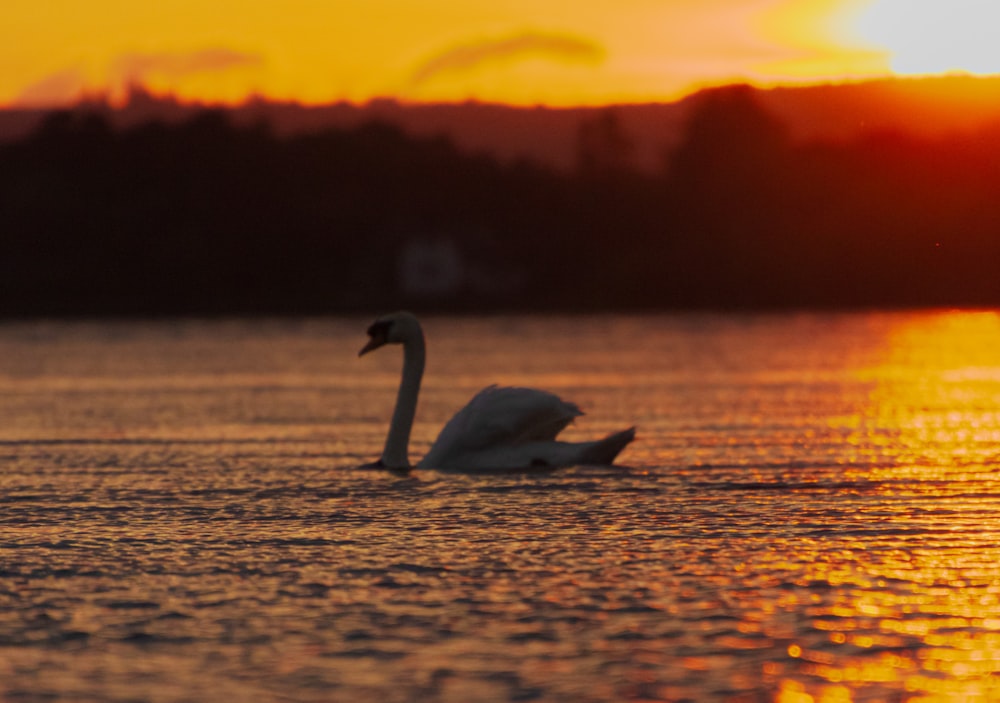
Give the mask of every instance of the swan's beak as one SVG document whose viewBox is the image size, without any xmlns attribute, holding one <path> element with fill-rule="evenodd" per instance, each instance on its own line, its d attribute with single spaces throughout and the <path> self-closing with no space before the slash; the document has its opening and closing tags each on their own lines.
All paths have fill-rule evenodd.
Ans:
<svg viewBox="0 0 1000 703">
<path fill-rule="evenodd" d="M 359 351 L 358 356 L 360 357 L 371 351 L 372 351 L 386 344 L 386 338 L 384 333 L 380 334 L 377 333 L 372 335 L 363 348 Z"/>
</svg>

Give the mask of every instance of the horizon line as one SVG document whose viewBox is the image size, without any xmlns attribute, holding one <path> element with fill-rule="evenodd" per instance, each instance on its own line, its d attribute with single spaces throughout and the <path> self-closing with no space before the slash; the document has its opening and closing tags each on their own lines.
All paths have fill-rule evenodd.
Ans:
<svg viewBox="0 0 1000 703">
<path fill-rule="evenodd" d="M 483 106 L 516 109 L 541 109 L 557 111 L 584 110 L 633 106 L 679 104 L 700 94 L 742 86 L 764 92 L 897 83 L 904 84 L 951 81 L 975 82 L 1000 81 L 1000 73 L 984 74 L 960 71 L 929 74 L 902 74 L 888 73 L 884 75 L 784 81 L 759 81 L 739 79 L 702 84 L 672 98 L 629 99 L 570 103 L 536 101 L 529 102 L 493 100 L 470 96 L 463 99 L 445 100 L 420 100 L 394 95 L 376 95 L 360 100 L 344 97 L 315 101 L 253 93 L 247 94 L 237 101 L 206 98 L 187 98 L 175 92 L 157 91 L 141 83 L 130 84 L 122 89 L 107 87 L 84 91 L 69 102 L 35 103 L 0 103 L 0 112 L 54 112 L 90 106 L 101 106 L 118 110 L 127 108 L 137 98 L 184 107 L 214 109 L 239 109 L 261 104 L 307 108 L 319 108 L 348 105 L 361 108 L 392 104 L 405 107 L 442 106 Z"/>
</svg>

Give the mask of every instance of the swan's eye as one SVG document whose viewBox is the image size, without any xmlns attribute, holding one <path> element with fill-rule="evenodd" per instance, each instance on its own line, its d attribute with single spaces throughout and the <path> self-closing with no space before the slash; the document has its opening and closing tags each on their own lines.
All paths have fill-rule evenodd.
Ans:
<svg viewBox="0 0 1000 703">
<path fill-rule="evenodd" d="M 388 337 L 389 331 L 392 325 L 392 321 L 381 320 L 383 321 L 376 321 L 370 325 L 367 331 L 367 335 L 370 337 L 380 337 L 384 339 Z"/>
</svg>

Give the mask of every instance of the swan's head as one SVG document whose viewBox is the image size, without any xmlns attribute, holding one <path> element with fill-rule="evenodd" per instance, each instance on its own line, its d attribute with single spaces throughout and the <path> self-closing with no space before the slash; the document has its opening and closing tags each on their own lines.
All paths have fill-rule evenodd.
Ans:
<svg viewBox="0 0 1000 703">
<path fill-rule="evenodd" d="M 359 351 L 359 357 L 386 344 L 402 344 L 422 338 L 422 331 L 416 316 L 403 310 L 379 317 L 370 325 L 367 331 L 369 339 L 365 346 Z"/>
</svg>

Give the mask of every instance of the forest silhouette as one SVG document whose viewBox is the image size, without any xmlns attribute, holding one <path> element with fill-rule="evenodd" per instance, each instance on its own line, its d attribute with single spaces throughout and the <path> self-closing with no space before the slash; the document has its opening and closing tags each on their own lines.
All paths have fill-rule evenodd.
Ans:
<svg viewBox="0 0 1000 703">
<path fill-rule="evenodd" d="M 611 107 L 579 128 L 577 168 L 567 173 L 527 160 L 511 163 L 462 152 L 448 138 L 415 137 L 383 122 L 279 137 L 268 125 L 237 126 L 226 111 L 206 110 L 181 123 L 150 122 L 118 130 L 98 112 L 54 111 L 28 136 L 0 148 L 0 316 L 46 315 L 321 314 L 409 307 L 452 312 L 677 309 L 755 309 L 930 306 L 988 306 L 1000 304 L 1000 126 L 934 138 L 880 131 L 841 141 L 794 141 L 785 125 L 762 108 L 749 88 L 736 86 L 704 93 L 692 110 L 683 139 L 656 174 L 632 167 L 634 147 Z"/>
</svg>

